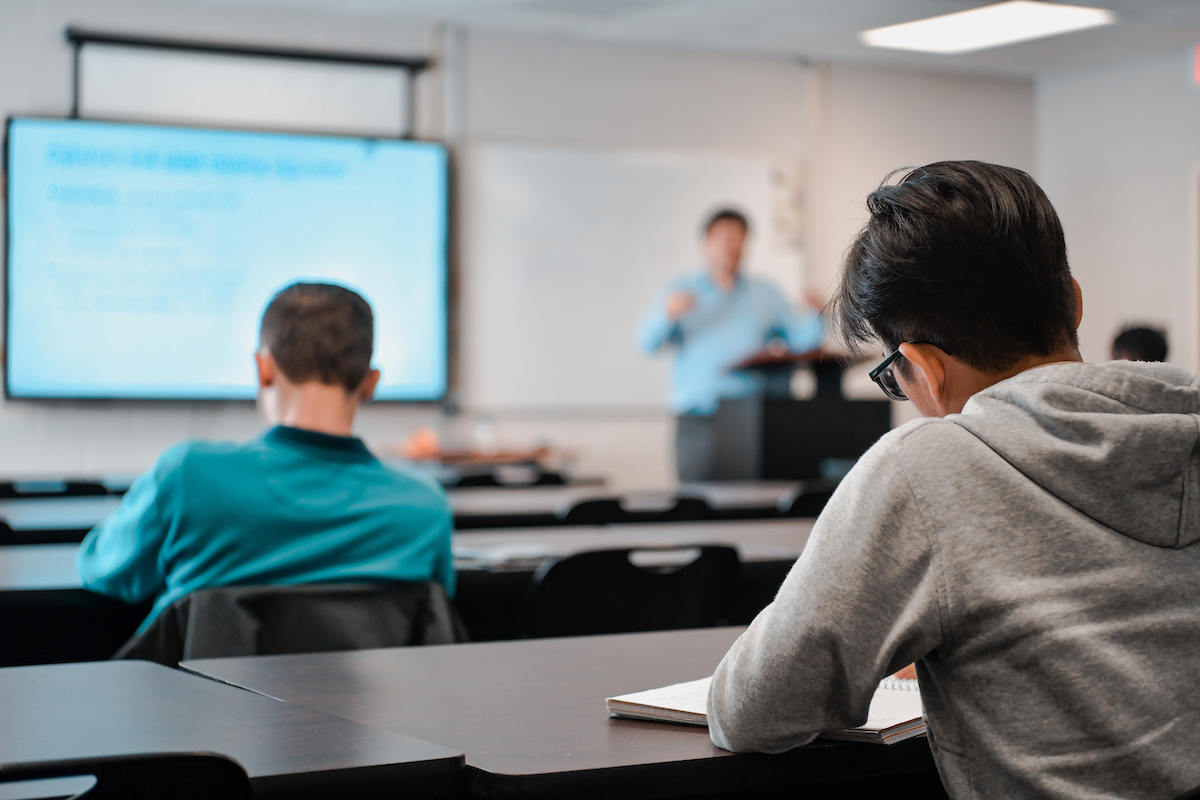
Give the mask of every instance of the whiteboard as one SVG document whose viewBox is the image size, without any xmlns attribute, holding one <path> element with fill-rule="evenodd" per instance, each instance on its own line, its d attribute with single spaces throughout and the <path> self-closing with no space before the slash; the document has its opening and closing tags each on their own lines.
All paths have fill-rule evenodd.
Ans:
<svg viewBox="0 0 1200 800">
<path fill-rule="evenodd" d="M 466 405 L 480 409 L 642 409 L 666 406 L 670 353 L 647 358 L 634 344 L 637 322 L 667 279 L 701 268 L 701 224 L 717 207 L 732 206 L 746 211 L 754 229 L 746 255 L 747 273 L 772 277 L 794 302 L 800 295 L 803 265 L 800 252 L 778 228 L 792 225 L 780 211 L 780 192 L 795 182 L 781 177 L 790 167 L 759 156 L 593 149 L 526 144 L 489 143 L 470 146 L 465 153 L 460 211 L 464 230 L 460 308 L 462 396 Z"/>
</svg>

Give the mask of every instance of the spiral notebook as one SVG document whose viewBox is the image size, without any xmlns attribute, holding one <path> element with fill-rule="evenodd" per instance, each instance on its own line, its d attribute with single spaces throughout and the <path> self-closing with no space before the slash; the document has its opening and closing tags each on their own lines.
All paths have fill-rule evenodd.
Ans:
<svg viewBox="0 0 1200 800">
<path fill-rule="evenodd" d="M 888 677 L 881 682 L 871 701 L 867 722 L 858 728 L 823 733 L 820 738 L 890 744 L 924 734 L 926 729 L 917 681 Z M 707 727 L 707 698 L 711 677 L 675 685 L 608 698 L 605 703 L 611 716 L 634 719 L 695 725 Z"/>
</svg>

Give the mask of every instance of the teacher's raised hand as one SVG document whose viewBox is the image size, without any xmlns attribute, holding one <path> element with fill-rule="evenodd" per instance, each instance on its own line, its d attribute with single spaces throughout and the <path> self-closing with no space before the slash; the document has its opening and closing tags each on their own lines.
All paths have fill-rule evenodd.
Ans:
<svg viewBox="0 0 1200 800">
<path fill-rule="evenodd" d="M 668 317 L 673 321 L 677 321 L 689 312 L 695 307 L 696 301 L 695 297 L 692 293 L 684 291 L 676 291 L 667 298 L 666 305 L 666 312 Z"/>
</svg>

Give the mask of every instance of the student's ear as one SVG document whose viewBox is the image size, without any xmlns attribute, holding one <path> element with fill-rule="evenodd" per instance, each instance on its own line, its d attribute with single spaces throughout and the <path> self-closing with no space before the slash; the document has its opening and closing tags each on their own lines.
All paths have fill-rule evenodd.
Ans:
<svg viewBox="0 0 1200 800">
<path fill-rule="evenodd" d="M 1075 325 L 1076 331 L 1079 327 L 1083 317 L 1083 304 L 1082 291 L 1080 285 L 1076 279 L 1072 278 L 1072 282 L 1075 296 L 1076 314 Z"/>
<path fill-rule="evenodd" d="M 355 394 L 356 398 L 359 402 L 366 402 L 372 398 L 376 389 L 381 376 L 380 370 L 376 369 L 372 369 L 367 373 Z"/>
<path fill-rule="evenodd" d="M 914 372 L 909 378 L 919 384 L 932 403 L 939 416 L 947 414 L 946 403 L 948 396 L 947 377 L 948 371 L 947 356 L 940 348 L 930 344 L 917 344 L 905 342 L 898 347 Z M 921 409 L 927 416 L 929 410 Z"/>
<path fill-rule="evenodd" d="M 258 382 L 259 388 L 267 388 L 273 386 L 276 380 L 277 367 L 273 358 L 268 351 L 264 349 L 260 349 L 254 356 L 256 365 Z"/>
</svg>

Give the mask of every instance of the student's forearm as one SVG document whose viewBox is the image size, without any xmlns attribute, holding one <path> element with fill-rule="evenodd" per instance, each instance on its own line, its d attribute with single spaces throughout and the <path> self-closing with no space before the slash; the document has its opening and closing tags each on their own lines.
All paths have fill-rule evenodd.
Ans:
<svg viewBox="0 0 1200 800">
<path fill-rule="evenodd" d="M 163 585 L 162 576 L 147 563 L 148 559 L 131 543 L 113 541 L 116 537 L 113 532 L 98 528 L 92 532 L 81 547 L 76 560 L 82 588 L 130 603 L 137 603 L 154 596 Z"/>
<path fill-rule="evenodd" d="M 709 721 L 714 743 L 738 751 L 778 752 L 803 744 L 821 732 L 863 725 L 879 679 L 938 648 L 943 636 L 938 603 L 938 570 L 905 480 L 886 441 L 870 452 L 834 495 L 810 536 L 805 552 L 785 580 L 775 600 L 756 619 L 722 661 L 715 674 L 710 694 Z"/>
<path fill-rule="evenodd" d="M 716 670 L 710 689 L 708 715 L 711 739 L 720 747 L 737 752 L 781 752 L 808 743 L 825 727 L 818 721 L 826 716 L 823 710 L 800 696 L 803 692 L 788 692 L 788 684 L 803 677 L 793 675 L 795 665 L 776 658 L 765 658 L 760 630 L 752 627 L 734 645 Z M 772 613 L 769 607 L 763 614 Z"/>
<path fill-rule="evenodd" d="M 127 602 L 140 602 L 157 594 L 165 586 L 165 575 L 162 569 L 160 554 L 165 535 L 165 528 L 158 512 L 159 486 L 153 470 L 138 478 L 130 488 L 117 511 L 88 534 L 76 555 L 76 565 L 83 587 Z"/>
</svg>

